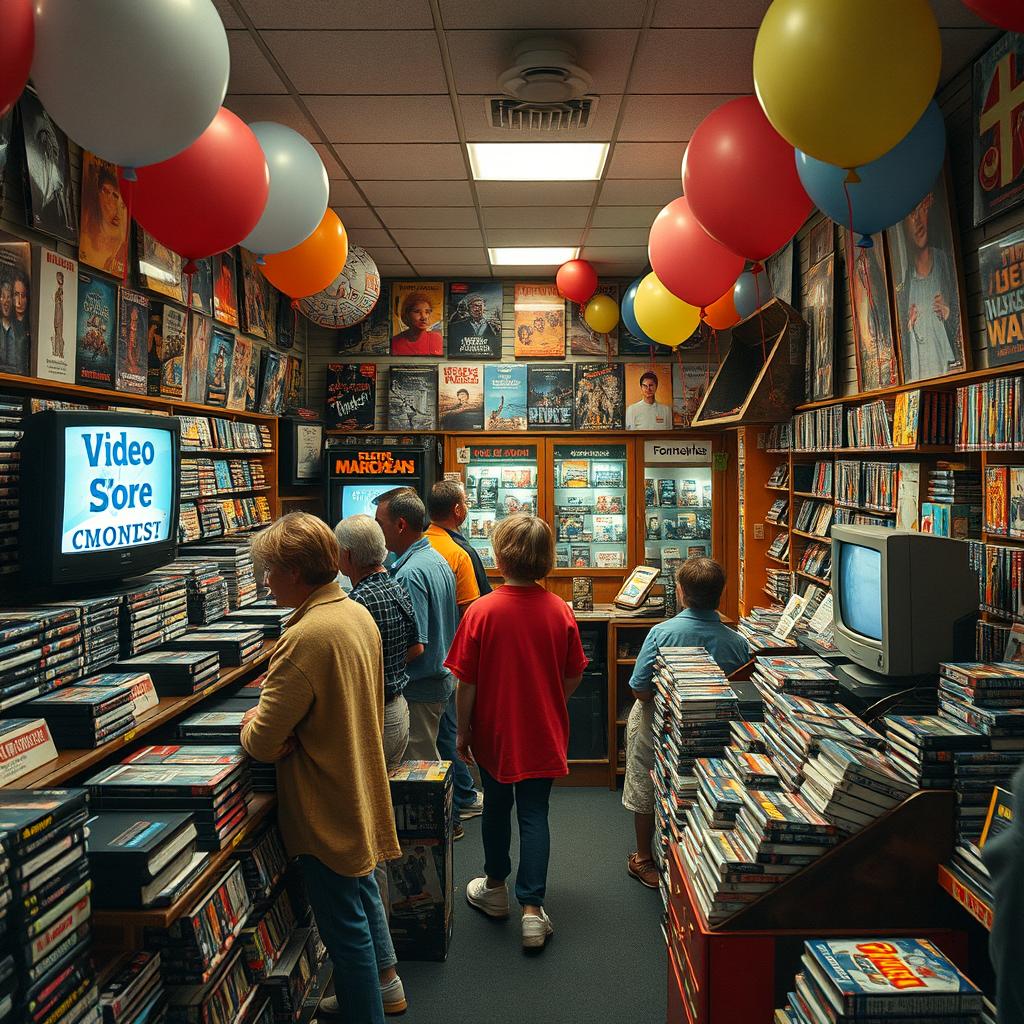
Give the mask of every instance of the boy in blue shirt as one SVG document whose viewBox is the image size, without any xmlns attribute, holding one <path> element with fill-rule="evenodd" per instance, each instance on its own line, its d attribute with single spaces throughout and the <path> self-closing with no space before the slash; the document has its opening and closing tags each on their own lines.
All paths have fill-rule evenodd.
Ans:
<svg viewBox="0 0 1024 1024">
<path fill-rule="evenodd" d="M 717 609 L 725 583 L 725 573 L 718 563 L 708 557 L 693 557 L 684 562 L 677 571 L 676 588 L 680 611 L 676 616 L 652 627 L 639 652 L 629 684 L 636 700 L 629 716 L 626 732 L 627 763 L 622 800 L 624 807 L 633 812 L 637 847 L 627 860 L 628 873 L 649 888 L 657 888 L 659 880 L 651 849 L 654 830 L 654 788 L 651 776 L 655 761 L 654 740 L 653 669 L 660 648 L 692 646 L 704 647 L 725 673 L 730 674 L 750 660 L 749 646 L 744 638 L 721 622 Z"/>
</svg>

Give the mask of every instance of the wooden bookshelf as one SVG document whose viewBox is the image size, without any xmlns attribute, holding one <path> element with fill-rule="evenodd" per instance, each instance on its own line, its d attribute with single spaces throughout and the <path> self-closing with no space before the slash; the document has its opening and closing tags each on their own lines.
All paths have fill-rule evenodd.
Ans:
<svg viewBox="0 0 1024 1024">
<path fill-rule="evenodd" d="M 940 864 L 937 869 L 939 885 L 978 922 L 991 932 L 994 908 L 988 901 L 961 882 L 945 864 Z"/>
<path fill-rule="evenodd" d="M 825 579 L 806 572 L 797 568 L 795 571 L 797 575 L 818 585 L 825 587 L 830 587 L 831 583 L 829 579 Z"/>
</svg>

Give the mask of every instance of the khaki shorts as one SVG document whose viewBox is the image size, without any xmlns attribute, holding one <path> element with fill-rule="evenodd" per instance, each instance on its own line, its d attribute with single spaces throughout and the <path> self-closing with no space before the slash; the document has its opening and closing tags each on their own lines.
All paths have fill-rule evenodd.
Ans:
<svg viewBox="0 0 1024 1024">
<path fill-rule="evenodd" d="M 626 730 L 626 767 L 622 799 L 623 807 L 635 813 L 654 814 L 654 785 L 651 777 L 655 756 L 653 730 L 654 716 L 654 702 L 637 700 L 629 714 Z"/>
</svg>

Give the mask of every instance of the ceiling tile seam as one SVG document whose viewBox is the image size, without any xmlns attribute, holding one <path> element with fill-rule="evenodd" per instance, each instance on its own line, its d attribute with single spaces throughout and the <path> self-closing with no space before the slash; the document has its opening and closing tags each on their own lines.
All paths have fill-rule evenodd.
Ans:
<svg viewBox="0 0 1024 1024">
<path fill-rule="evenodd" d="M 455 86 L 454 71 L 442 17 L 438 0 L 430 0 L 430 9 L 446 82 L 461 153 L 471 194 L 485 253 L 487 257 L 490 276 L 494 277 L 494 269 L 490 263 L 490 246 L 480 200 L 468 153 L 467 136 L 458 93 Z"/>
<path fill-rule="evenodd" d="M 243 0 L 228 0 L 231 6 L 276 74 L 331 156 L 338 164 L 346 178 L 377 220 L 381 228 L 386 231 L 394 246 L 400 253 L 403 259 L 409 262 L 404 252 L 358 182 L 351 173 L 335 147 L 304 101 L 302 96 L 256 27 L 243 5 Z"/>
<path fill-rule="evenodd" d="M 636 39 L 623 89 L 623 102 L 619 105 L 604 166 L 596 188 L 588 217 L 581 235 L 580 252 L 584 250 L 592 224 L 594 215 L 599 203 L 602 190 L 613 158 L 615 147 L 625 116 L 625 98 L 630 94 L 629 89 L 640 50 L 651 28 L 657 0 L 646 0 L 644 12 Z M 620 180 L 647 180 L 645 179 L 616 179 Z"/>
</svg>

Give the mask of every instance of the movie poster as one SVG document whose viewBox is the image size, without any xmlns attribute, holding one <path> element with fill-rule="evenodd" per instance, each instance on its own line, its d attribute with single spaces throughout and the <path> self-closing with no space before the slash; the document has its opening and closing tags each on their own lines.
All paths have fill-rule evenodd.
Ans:
<svg viewBox="0 0 1024 1024">
<path fill-rule="evenodd" d="M 355 431 L 374 430 L 375 423 L 377 366 L 372 363 L 332 363 L 327 366 L 326 381 L 326 414 L 325 421 L 328 428 L 339 428 Z"/>
<path fill-rule="evenodd" d="M 483 429 L 483 367 L 479 365 L 446 364 L 438 366 L 438 408 L 440 429 L 449 431 L 478 430 Z"/>
<path fill-rule="evenodd" d="M 74 198 L 67 137 L 46 112 L 35 93 L 26 88 L 18 102 L 23 130 L 31 221 L 31 226 L 43 233 L 72 244 L 78 243 L 78 228 Z"/>
<path fill-rule="evenodd" d="M 621 430 L 624 424 L 624 377 L 622 364 L 594 363 L 576 363 L 575 368 L 575 429 L 580 430 L 596 429 Z"/>
<path fill-rule="evenodd" d="M 106 278 L 80 271 L 78 279 L 78 297 L 76 343 L 76 383 L 96 388 L 112 388 L 114 380 L 114 357 L 117 335 L 117 286 Z M 0 279 L 0 315 L 4 309 L 2 279 Z M 3 320 L 0 316 L 0 333 L 3 327 Z"/>
<path fill-rule="evenodd" d="M 545 365 L 528 365 L 528 425 L 530 429 L 572 429 L 573 423 L 574 387 L 572 366 L 567 364 Z"/>
<path fill-rule="evenodd" d="M 285 410 L 296 411 L 304 406 L 305 390 L 303 368 L 303 359 L 298 356 L 288 356 L 286 379 Z"/>
<path fill-rule="evenodd" d="M 117 345 L 115 359 L 115 388 L 119 391 L 142 394 L 147 394 L 148 358 L 147 341 L 149 300 L 144 294 L 121 287 L 119 294 Z"/>
<path fill-rule="evenodd" d="M 27 242 L 0 242 L 0 371 L 24 375 L 29 373 L 30 362 L 32 293 L 31 288 L 31 245 Z"/>
<path fill-rule="evenodd" d="M 257 410 L 260 368 L 263 361 L 263 347 L 253 342 L 250 358 L 245 377 L 246 384 L 244 409 L 251 412 Z"/>
<path fill-rule="evenodd" d="M 939 176 L 934 187 L 900 223 L 886 230 L 895 302 L 897 333 L 902 361 L 902 382 L 906 384 L 967 370 L 962 311 L 964 307 L 958 274 L 949 195 L 944 174 Z"/>
<path fill-rule="evenodd" d="M 241 336 L 236 336 L 234 343 L 230 377 L 227 396 L 227 408 L 237 410 L 245 410 L 249 379 L 249 372 L 254 355 L 258 358 L 251 340 Z"/>
<path fill-rule="evenodd" d="M 291 306 L 291 300 L 282 294 L 278 293 L 276 307 L 276 337 L 275 342 L 281 349 L 289 349 L 294 346 L 295 336 L 295 328 L 297 316 L 296 312 Z"/>
<path fill-rule="evenodd" d="M 206 384 L 210 345 L 212 340 L 213 323 L 211 319 L 197 312 L 192 312 L 190 319 L 190 336 L 186 354 L 184 392 L 185 401 L 202 405 L 206 400 Z"/>
<path fill-rule="evenodd" d="M 182 309 L 169 303 L 162 303 L 163 311 L 159 357 L 159 392 L 162 396 L 181 399 L 184 393 L 184 373 L 187 329 L 187 313 Z"/>
<path fill-rule="evenodd" d="M 681 363 L 677 361 L 672 365 L 673 399 L 673 427 L 690 427 L 710 382 L 717 372 L 717 366 L 710 366 L 706 363 Z"/>
<path fill-rule="evenodd" d="M 389 382 L 387 427 L 391 430 L 434 430 L 437 425 L 437 405 L 438 383 L 436 366 L 391 366 L 389 372 Z"/>
<path fill-rule="evenodd" d="M 999 36 L 994 45 L 979 58 L 973 69 L 972 110 L 973 151 L 974 225 L 979 225 L 1016 205 L 1024 199 L 1024 35 L 1008 32 Z"/>
<path fill-rule="evenodd" d="M 219 253 L 212 257 L 213 279 L 213 301 L 214 317 L 218 322 L 235 327 L 239 326 L 237 299 L 237 264 L 233 251 Z"/>
<path fill-rule="evenodd" d="M 979 263 L 986 333 L 988 367 L 1024 361 L 1024 228 L 1019 228 L 979 249 Z"/>
<path fill-rule="evenodd" d="M 209 317 L 213 317 L 213 295 L 212 262 L 211 258 L 202 258 L 194 261 L 197 269 L 191 274 L 191 283 L 183 267 L 181 279 L 183 302 L 187 303 L 191 288 L 191 308 Z"/>
<path fill-rule="evenodd" d="M 532 282 L 528 283 L 516 283 L 514 287 L 514 324 L 515 330 L 514 353 L 516 358 L 565 357 L 565 302 L 558 292 L 555 284 Z"/>
<path fill-rule="evenodd" d="M 888 286 L 888 263 L 883 233 L 872 236 L 873 245 L 867 248 L 853 245 L 854 271 L 850 295 L 850 274 L 844 275 L 849 308 L 855 317 L 854 332 L 858 391 L 866 391 L 898 385 L 898 362 Z M 845 250 L 849 255 L 850 249 L 846 230 L 842 229 Z"/>
<path fill-rule="evenodd" d="M 382 281 L 380 287 L 380 295 L 371 312 L 359 323 L 347 328 L 340 329 L 337 333 L 337 353 L 357 355 L 387 355 L 390 351 L 391 328 L 390 293 L 388 284 Z"/>
<path fill-rule="evenodd" d="M 30 372 L 35 377 L 71 383 L 75 383 L 75 362 L 76 348 L 73 324 L 77 311 L 78 262 L 41 245 L 34 252 L 34 282 L 31 318 L 37 326 L 33 336 Z"/>
<path fill-rule="evenodd" d="M 485 429 L 491 432 L 527 430 L 527 365 L 505 363 L 485 365 L 484 370 L 484 407 Z"/>
<path fill-rule="evenodd" d="M 179 302 L 186 301 L 181 288 L 182 271 L 182 261 L 180 256 L 169 249 L 138 225 L 136 235 L 137 263 L 137 272 L 140 287 L 153 291 Z"/>
<path fill-rule="evenodd" d="M 771 286 L 773 296 L 780 299 L 788 304 L 793 306 L 794 296 L 794 259 L 795 249 L 794 244 L 791 240 L 787 245 L 764 262 L 765 267 Z"/>
<path fill-rule="evenodd" d="M 261 355 L 260 384 L 258 411 L 270 415 L 279 415 L 283 407 L 286 386 L 287 356 L 270 349 L 264 349 Z"/>
<path fill-rule="evenodd" d="M 625 430 L 671 430 L 673 426 L 673 384 L 670 364 L 645 364 L 638 362 L 625 363 Z"/>
<path fill-rule="evenodd" d="M 805 352 L 805 393 L 809 401 L 817 401 L 833 397 L 835 388 L 834 361 L 835 339 L 835 298 L 834 255 L 833 253 L 809 269 L 807 276 L 804 308 L 802 312 L 808 327 Z"/>
<path fill-rule="evenodd" d="M 231 371 L 235 336 L 228 332 L 215 328 L 211 339 L 207 364 L 206 387 L 206 404 L 215 406 L 226 407 Z"/>
<path fill-rule="evenodd" d="M 585 304 L 569 303 L 569 347 L 571 355 L 596 356 L 608 358 L 616 356 L 619 350 L 619 328 L 617 324 L 609 334 L 598 334 L 587 325 L 584 318 Z M 619 299 L 619 289 L 617 284 L 598 284 L 595 294 L 609 295 L 618 305 Z"/>
<path fill-rule="evenodd" d="M 426 281 L 392 281 L 390 297 L 391 307 L 392 333 L 390 351 L 393 356 L 442 356 L 444 351 L 442 334 L 443 318 L 444 288 L 442 282 Z"/>
<path fill-rule="evenodd" d="M 256 263 L 257 257 L 247 249 L 240 247 L 242 285 L 241 324 L 242 330 L 246 333 L 266 340 L 268 336 L 268 328 L 269 284 Z"/>
<path fill-rule="evenodd" d="M 448 296 L 447 353 L 450 358 L 467 358 L 497 360 L 501 359 L 502 335 L 503 288 L 501 281 L 482 280 L 478 281 L 453 281 L 448 283 Z"/>
<path fill-rule="evenodd" d="M 121 194 L 117 167 L 87 151 L 82 151 L 82 180 L 80 200 L 81 218 L 79 244 L 79 261 L 122 279 L 127 260 L 130 222 L 125 204 Z"/>
</svg>

